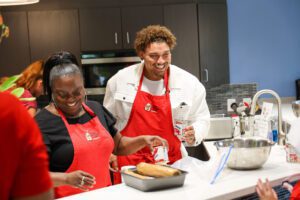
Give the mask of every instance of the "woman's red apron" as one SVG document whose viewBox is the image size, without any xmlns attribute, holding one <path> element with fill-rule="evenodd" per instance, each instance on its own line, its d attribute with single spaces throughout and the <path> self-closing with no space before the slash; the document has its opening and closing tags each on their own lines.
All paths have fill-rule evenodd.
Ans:
<svg viewBox="0 0 300 200">
<path fill-rule="evenodd" d="M 141 90 L 144 74 L 143 72 L 139 82 L 138 90 L 132 107 L 132 108 L 128 122 L 125 128 L 120 132 L 124 136 L 133 137 L 141 135 L 156 135 L 161 137 L 167 140 L 169 144 L 169 149 L 168 154 L 170 163 L 172 163 L 180 159 L 181 159 L 181 150 L 180 152 L 181 143 L 178 138 L 174 134 L 174 130 L 172 118 L 171 106 L 169 92 L 168 81 L 169 75 L 169 71 L 164 74 L 164 85 L 166 89 L 166 94 L 161 96 L 155 96 Z M 122 166 L 131 165 L 136 165 L 141 162 L 154 163 L 154 159 L 150 150 L 147 146 L 134 154 L 127 156 L 118 156 L 118 162 L 119 170 Z M 114 184 L 121 182 L 120 175 L 118 174 L 114 174 Z"/>
<path fill-rule="evenodd" d="M 61 111 L 58 111 L 67 129 L 74 147 L 74 155 L 72 163 L 66 172 L 67 173 L 78 170 L 82 170 L 96 177 L 96 183 L 92 189 L 96 189 L 112 185 L 109 172 L 109 158 L 113 150 L 114 144 L 112 137 L 102 125 L 98 118 L 90 108 L 84 104 L 83 105 L 84 109 L 93 117 L 91 120 L 86 123 L 82 124 L 69 124 Z M 83 192 L 82 190 L 66 185 L 66 186 L 55 187 L 55 197 L 57 198 L 71 195 Z"/>
</svg>

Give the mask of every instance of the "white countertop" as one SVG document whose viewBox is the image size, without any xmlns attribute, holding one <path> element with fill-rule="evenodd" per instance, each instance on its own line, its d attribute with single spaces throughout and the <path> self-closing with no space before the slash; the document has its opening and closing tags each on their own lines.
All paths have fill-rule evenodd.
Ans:
<svg viewBox="0 0 300 200">
<path fill-rule="evenodd" d="M 255 188 L 258 178 L 262 178 L 263 179 L 268 178 L 273 186 L 280 185 L 283 179 L 293 174 L 300 172 L 300 164 L 288 163 L 285 160 L 285 152 L 282 146 L 273 146 L 271 152 L 271 154 L 267 162 L 264 164 L 262 168 L 255 170 L 242 171 L 232 170 L 228 168 L 225 168 L 221 175 L 213 185 L 198 175 L 202 173 L 188 173 L 183 187 L 167 189 L 159 191 L 147 192 L 143 192 L 127 186 L 125 184 L 121 184 L 88 192 L 82 193 L 77 195 L 61 198 L 64 200 L 73 200 L 114 199 L 120 199 L 121 196 L 123 200 L 150 200 L 157 199 L 176 200 L 223 199 L 231 199 L 253 193 L 255 192 Z"/>
</svg>

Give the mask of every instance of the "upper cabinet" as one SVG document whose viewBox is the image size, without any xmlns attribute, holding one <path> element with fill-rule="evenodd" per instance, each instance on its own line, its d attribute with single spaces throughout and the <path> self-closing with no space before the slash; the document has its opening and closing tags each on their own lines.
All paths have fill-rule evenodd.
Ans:
<svg viewBox="0 0 300 200">
<path fill-rule="evenodd" d="M 177 45 L 172 52 L 172 63 L 182 68 L 198 77 L 203 84 L 207 88 L 229 83 L 228 31 L 227 22 L 227 10 L 226 1 L 210 3 L 201 3 L 200 1 L 187 3 L 172 4 L 161 1 L 161 5 L 143 5 L 136 0 L 137 7 L 132 4 L 118 3 L 108 6 L 101 5 L 101 2 L 91 2 L 87 4 L 82 0 L 78 0 L 79 4 L 69 2 L 63 5 L 70 8 L 51 10 L 42 10 L 38 11 L 35 7 L 26 11 L 2 11 L 5 23 L 10 27 L 10 37 L 3 40 L 0 46 L 0 68 L 1 76 L 16 74 L 21 72 L 29 63 L 39 59 L 44 59 L 53 52 L 64 50 L 74 53 L 79 60 L 81 51 L 91 51 L 112 50 L 133 49 L 136 32 L 149 25 L 160 24 L 166 25 L 175 35 L 177 39 Z M 57 1 L 58 8 L 63 1 Z"/>
<path fill-rule="evenodd" d="M 209 87 L 219 86 L 220 84 L 224 84 L 229 83 L 229 68 L 228 45 L 228 38 L 227 15 L 227 11 L 226 4 L 198 4 L 198 13 L 199 35 L 200 59 L 201 78 L 201 82 L 208 88 Z"/>
<path fill-rule="evenodd" d="M 80 28 L 81 50 L 84 51 L 110 50 L 117 49 L 122 49 L 122 42 L 121 19 L 121 8 L 99 8 L 97 9 L 79 9 Z"/>
<path fill-rule="evenodd" d="M 21 73 L 22 70 L 25 69 L 30 62 L 29 42 L 28 35 L 27 20 L 27 16 L 26 12 L 1 12 L 3 16 L 4 22 L 10 29 L 10 34 L 8 38 L 4 38 L 0 46 L 0 77 L 5 76 L 9 76 Z"/>
<path fill-rule="evenodd" d="M 51 54 L 55 52 L 64 50 L 72 52 L 74 54 L 79 58 L 80 52 L 79 24 L 78 21 L 78 14 L 77 10 L 54 10 L 52 11 L 32 11 L 28 12 L 28 23 L 30 42 L 31 56 L 31 60 L 34 61 L 40 59 L 44 59 Z"/>
<path fill-rule="evenodd" d="M 80 27 L 81 49 L 83 51 L 109 50 L 118 49 L 132 49 L 135 37 L 137 31 L 146 26 L 152 24 L 163 24 L 163 13 L 162 6 L 146 6 L 144 7 L 135 7 L 113 8 L 80 9 L 79 8 Z"/>
<path fill-rule="evenodd" d="M 173 32 L 177 39 L 177 44 L 172 52 L 172 64 L 176 65 L 181 68 L 184 69 L 199 78 L 200 73 L 199 70 L 199 56 L 198 35 L 197 12 L 197 4 L 179 4 L 177 5 L 170 5 L 164 6 L 164 21 L 166 26 Z"/>
<path fill-rule="evenodd" d="M 123 46 L 125 49 L 129 49 L 134 47 L 134 41 L 136 34 L 136 32 L 145 27 L 149 25 L 159 24 L 162 25 L 163 23 L 163 7 L 161 6 L 145 6 L 143 7 L 126 7 L 122 8 L 122 19 L 123 41 Z"/>
</svg>

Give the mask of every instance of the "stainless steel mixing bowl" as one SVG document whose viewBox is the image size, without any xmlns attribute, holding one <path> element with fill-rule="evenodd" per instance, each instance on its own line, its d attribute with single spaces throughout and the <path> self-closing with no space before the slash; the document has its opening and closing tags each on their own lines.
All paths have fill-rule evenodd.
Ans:
<svg viewBox="0 0 300 200">
<path fill-rule="evenodd" d="M 293 101 L 292 104 L 292 109 L 294 113 L 296 116 L 297 117 L 299 117 L 300 115 L 300 100 L 296 100 L 298 101 Z"/>
<path fill-rule="evenodd" d="M 227 165 L 229 168 L 241 170 L 247 170 L 260 168 L 267 160 L 270 154 L 271 148 L 274 144 L 274 142 L 268 140 L 263 138 L 257 137 L 249 137 L 247 138 L 237 138 L 218 141 L 214 143 L 219 151 L 228 151 L 230 146 L 232 145 L 232 149 L 228 158 Z"/>
</svg>

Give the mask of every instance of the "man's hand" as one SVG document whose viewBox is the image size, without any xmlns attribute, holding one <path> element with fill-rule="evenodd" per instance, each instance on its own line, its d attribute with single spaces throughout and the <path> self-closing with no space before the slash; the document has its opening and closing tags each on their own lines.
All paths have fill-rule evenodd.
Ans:
<svg viewBox="0 0 300 200">
<path fill-rule="evenodd" d="M 188 126 L 184 128 L 184 137 L 183 137 L 187 144 L 190 145 L 194 145 L 195 141 L 195 131 L 193 126 Z"/>
</svg>

